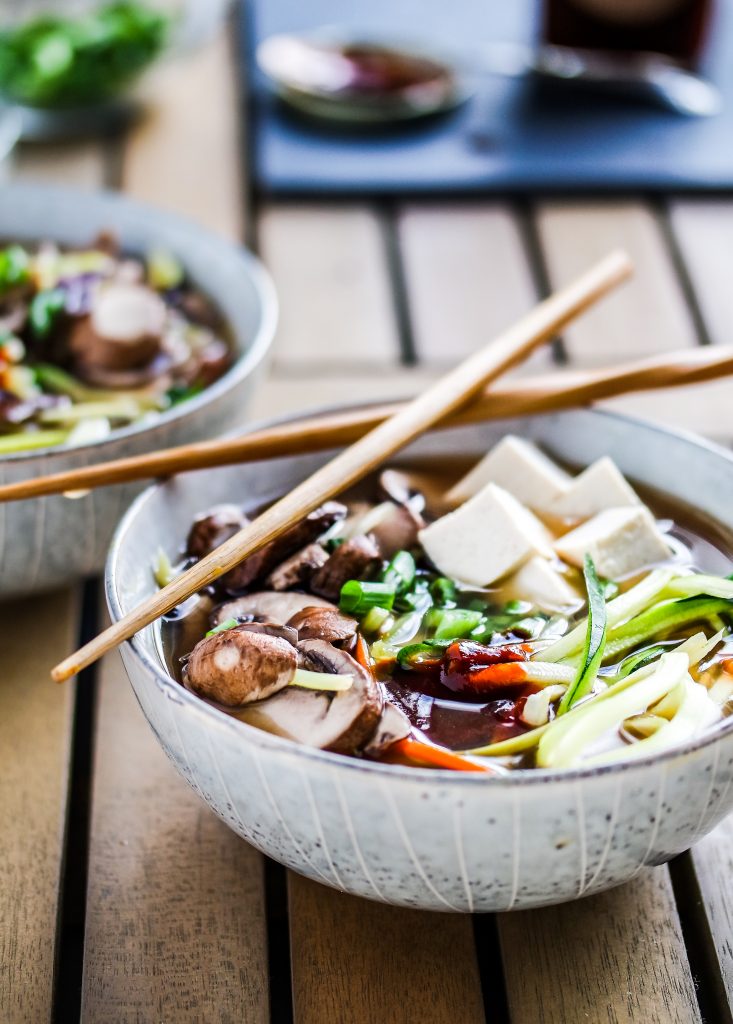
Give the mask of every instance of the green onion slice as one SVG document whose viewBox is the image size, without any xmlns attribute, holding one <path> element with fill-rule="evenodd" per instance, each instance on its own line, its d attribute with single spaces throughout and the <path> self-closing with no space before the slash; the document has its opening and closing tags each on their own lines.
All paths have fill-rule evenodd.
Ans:
<svg viewBox="0 0 733 1024">
<path fill-rule="evenodd" d="M 392 608 L 396 594 L 396 590 L 394 586 L 388 583 L 376 582 L 366 582 L 355 580 L 349 580 L 342 586 L 339 603 L 340 610 L 346 614 L 364 615 L 373 607 L 379 606 L 388 610 Z"/>
</svg>

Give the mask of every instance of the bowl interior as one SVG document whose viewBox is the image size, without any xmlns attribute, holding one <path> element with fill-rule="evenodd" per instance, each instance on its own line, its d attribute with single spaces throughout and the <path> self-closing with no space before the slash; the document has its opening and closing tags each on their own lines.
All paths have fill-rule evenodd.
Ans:
<svg viewBox="0 0 733 1024">
<path fill-rule="evenodd" d="M 725 451 L 700 440 L 633 419 L 601 411 L 581 410 L 437 431 L 422 438 L 406 449 L 398 458 L 479 457 L 509 431 L 534 440 L 553 458 L 583 467 L 605 453 L 611 456 L 628 478 L 694 508 L 727 529 L 733 529 L 733 458 Z M 215 503 L 232 502 L 254 506 L 284 494 L 330 457 L 328 452 L 183 475 L 147 490 L 132 506 L 118 528 L 107 564 L 107 595 L 113 620 L 117 620 L 154 591 L 151 567 L 160 548 L 175 561 L 179 556 L 192 519 L 198 512 Z M 180 699 L 191 700 L 214 718 L 225 720 L 257 743 L 283 745 L 332 760 L 336 755 L 308 750 L 235 721 L 180 688 L 163 667 L 156 627 L 150 626 L 129 642 L 135 654 L 145 663 L 153 682 L 162 687 L 174 687 Z M 509 776 L 539 779 L 556 773 L 537 770 L 513 773 Z M 696 743 L 733 729 L 733 716 Z M 610 768 L 572 770 L 577 774 L 624 769 L 623 762 Z M 395 766 L 378 766 L 393 771 Z"/>
</svg>

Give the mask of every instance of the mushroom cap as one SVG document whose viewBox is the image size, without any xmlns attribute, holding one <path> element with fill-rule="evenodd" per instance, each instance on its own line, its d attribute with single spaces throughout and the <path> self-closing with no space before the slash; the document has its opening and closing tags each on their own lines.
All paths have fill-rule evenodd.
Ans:
<svg viewBox="0 0 733 1024">
<path fill-rule="evenodd" d="M 264 577 L 293 553 L 318 538 L 337 521 L 345 517 L 347 510 L 345 506 L 338 502 L 329 501 L 318 507 L 281 535 L 245 559 L 222 577 L 222 583 L 228 591 L 235 594 L 249 587 L 259 579 Z"/>
<path fill-rule="evenodd" d="M 362 579 L 381 565 L 380 552 L 371 536 L 360 535 L 352 538 L 339 545 L 322 568 L 311 577 L 311 590 L 330 600 L 337 600 L 344 583 L 352 579 Z"/>
<path fill-rule="evenodd" d="M 248 521 L 247 517 L 238 506 L 231 504 L 220 504 L 209 509 L 197 517 L 192 524 L 187 540 L 186 551 L 189 556 L 201 558 L 208 554 L 227 540 L 246 525 Z"/>
<path fill-rule="evenodd" d="M 387 700 L 384 705 L 383 711 L 372 736 L 364 749 L 364 754 L 369 757 L 378 757 L 390 746 L 394 743 L 409 736 L 412 730 L 411 722 L 403 711 Z"/>
<path fill-rule="evenodd" d="M 294 647 L 284 639 L 261 632 L 253 632 L 245 625 L 222 631 L 201 640 L 192 651 L 185 668 L 185 680 L 194 691 L 211 700 L 228 707 L 235 707 L 271 696 L 289 684 L 297 668 L 297 653 Z"/>
<path fill-rule="evenodd" d="M 329 556 L 323 547 L 317 541 L 307 545 L 278 565 L 267 577 L 264 582 L 266 586 L 274 590 L 287 590 L 299 587 L 306 587 L 315 571 L 325 564 Z"/>
<path fill-rule="evenodd" d="M 360 750 L 372 736 L 382 713 L 384 698 L 382 689 L 371 673 L 364 668 L 348 653 L 332 646 L 323 639 L 299 641 L 298 650 L 315 670 L 352 676 L 352 685 L 349 689 L 338 693 L 332 699 L 327 715 L 331 736 L 324 732 L 318 745 L 335 752 L 352 754 Z"/>
<path fill-rule="evenodd" d="M 89 315 L 75 324 L 70 341 L 71 350 L 81 363 L 106 370 L 127 370 L 144 366 L 159 353 L 167 316 L 167 308 L 162 298 L 154 291 L 143 284 L 113 281 L 100 286 L 94 294 Z"/>
<path fill-rule="evenodd" d="M 326 641 L 331 644 L 340 643 L 353 640 L 358 628 L 358 622 L 334 608 L 321 606 L 308 606 L 297 612 L 288 622 L 288 626 L 295 628 L 299 641 L 318 639 Z"/>
<path fill-rule="evenodd" d="M 319 606 L 336 610 L 334 605 L 318 597 L 312 595 L 296 592 L 258 591 L 226 602 L 214 610 L 211 619 L 212 626 L 217 626 L 231 618 L 242 620 L 249 618 L 259 618 L 286 625 L 296 613 L 307 607 Z"/>
<path fill-rule="evenodd" d="M 418 531 L 424 528 L 426 524 L 422 516 L 408 504 L 391 504 L 379 520 L 370 526 L 370 534 L 375 540 L 383 559 L 391 559 L 397 551 L 415 547 L 418 543 Z"/>
</svg>

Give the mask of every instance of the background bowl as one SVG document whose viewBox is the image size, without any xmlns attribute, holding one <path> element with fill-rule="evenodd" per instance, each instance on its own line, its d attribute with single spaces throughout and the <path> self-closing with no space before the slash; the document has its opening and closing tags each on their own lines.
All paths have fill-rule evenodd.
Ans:
<svg viewBox="0 0 733 1024">
<path fill-rule="evenodd" d="M 733 717 L 696 741 L 657 757 L 591 769 L 524 771 L 489 780 L 479 775 L 371 764 L 303 747 L 248 726 L 207 705 L 171 679 L 161 663 L 157 630 L 151 626 L 122 648 L 123 659 L 141 707 L 166 753 L 189 784 L 230 827 L 266 854 L 309 877 L 347 892 L 395 904 L 444 911 L 500 911 L 562 902 L 625 882 L 647 865 L 660 864 L 684 850 L 714 827 L 733 806 Z M 537 440 L 551 456 L 584 466 L 603 454 L 611 454 L 625 474 L 696 507 L 725 526 L 733 528 L 733 457 L 702 442 L 606 412 L 579 411 L 450 430 L 427 436 L 409 448 L 406 455 L 480 455 L 508 431 Z M 232 501 L 254 505 L 287 491 L 328 457 L 320 454 L 183 476 L 151 489 L 138 499 L 119 527 L 107 566 L 107 596 L 114 621 L 154 590 L 150 566 L 159 544 L 172 555 L 180 550 L 192 516 L 208 503 Z"/>
<path fill-rule="evenodd" d="M 110 229 L 119 237 L 123 250 L 142 253 L 153 247 L 171 250 L 181 261 L 194 284 L 211 298 L 230 326 L 238 358 L 229 372 L 199 395 L 161 414 L 153 423 L 122 428 L 100 442 L 73 448 L 50 448 L 0 457 L 0 482 L 7 483 L 212 437 L 239 424 L 267 359 L 278 315 L 273 284 L 259 262 L 246 251 L 183 219 L 111 193 L 91 193 L 56 187 L 13 185 L 0 189 L 0 239 L 31 243 L 46 238 L 68 245 L 87 245 L 101 229 Z M 60 585 L 102 569 L 114 527 L 128 502 L 143 488 L 135 483 L 100 489 L 80 498 L 54 496 L 0 505 L 0 598 L 29 594 Z"/>
</svg>

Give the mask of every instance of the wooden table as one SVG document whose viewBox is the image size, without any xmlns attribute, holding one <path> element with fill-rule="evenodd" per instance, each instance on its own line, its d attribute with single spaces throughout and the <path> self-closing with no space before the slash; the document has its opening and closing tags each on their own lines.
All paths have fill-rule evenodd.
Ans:
<svg viewBox="0 0 733 1024">
<path fill-rule="evenodd" d="M 93 584 L 4 606 L 0 618 L 0 1022 L 177 1022 L 372 1022 L 565 1024 L 730 1022 L 733 997 L 733 825 L 730 821 L 670 865 L 647 870 L 621 889 L 556 909 L 474 918 L 398 910 L 340 895 L 268 862 L 221 824 L 173 772 L 138 710 L 116 654 L 71 686 L 53 687 L 47 669 L 102 620 L 98 586 Z M 733 312 L 733 199 L 630 198 L 604 201 L 531 198 L 410 203 L 251 202 L 246 187 L 232 55 L 223 37 L 184 66 L 163 69 L 151 85 L 157 105 L 125 141 L 22 151 L 14 173 L 94 187 L 104 184 L 181 211 L 232 238 L 248 237 L 271 268 L 281 295 L 282 315 L 272 376 L 257 398 L 253 414 L 259 417 L 326 403 L 410 394 L 522 312 L 542 293 L 618 243 L 628 248 L 639 265 L 635 282 L 568 331 L 553 352 L 535 356 L 532 369 L 596 365 L 674 348 L 729 341 Z M 723 442 L 733 439 L 729 382 L 617 401 L 612 406 L 703 433 Z"/>
</svg>

